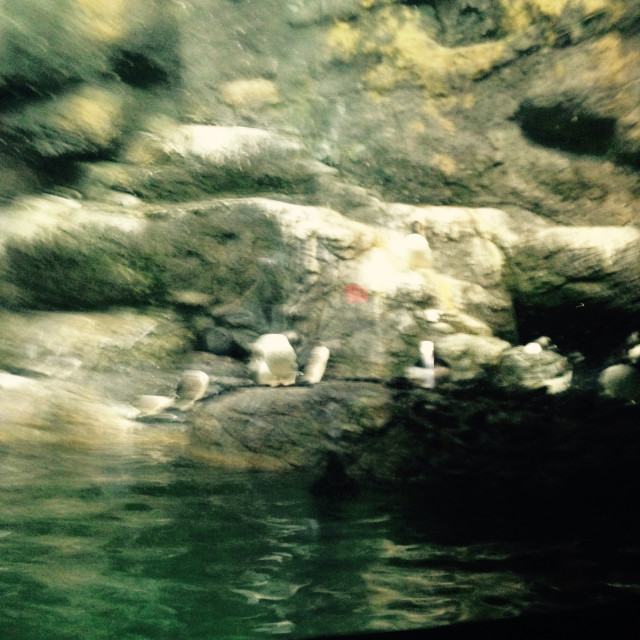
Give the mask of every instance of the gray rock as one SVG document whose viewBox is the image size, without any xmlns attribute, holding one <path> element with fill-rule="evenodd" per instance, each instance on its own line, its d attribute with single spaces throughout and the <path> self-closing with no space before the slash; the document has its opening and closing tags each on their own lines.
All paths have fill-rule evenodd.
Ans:
<svg viewBox="0 0 640 640">
<path fill-rule="evenodd" d="M 640 308 L 640 298 L 638 292 L 638 269 L 640 265 L 640 236 L 637 229 L 628 227 L 552 227 L 524 237 L 521 243 L 513 248 L 511 282 L 514 296 L 518 303 L 522 319 L 537 322 L 537 330 L 567 336 L 570 345 L 580 350 L 589 349 L 588 336 L 595 331 L 605 346 L 611 348 L 625 337 L 613 331 L 602 332 L 602 327 L 609 313 L 626 320 L 622 323 L 631 322 Z M 555 319 L 562 317 L 562 325 Z"/>
<path fill-rule="evenodd" d="M 102 181 L 105 187 L 131 191 L 146 198 L 180 200 L 193 199 L 197 192 L 242 191 L 250 190 L 258 191 L 280 188 L 284 190 L 306 189 L 312 180 L 333 170 L 312 158 L 298 139 L 257 128 L 184 124 L 162 119 L 150 123 L 147 131 L 140 134 L 130 145 L 123 159 L 127 163 L 109 174 L 109 165 L 104 165 L 102 173 L 95 167 L 87 167 L 86 188 L 97 179 Z"/>
<path fill-rule="evenodd" d="M 490 336 L 480 336 L 458 333 L 452 335 L 440 337 L 435 341 L 435 356 L 447 364 L 450 370 L 450 380 L 455 381 L 470 380 L 478 377 L 488 369 L 498 365 L 503 355 L 511 346 L 509 342 Z"/>
<path fill-rule="evenodd" d="M 340 381 L 335 383 L 324 382 L 306 388 L 260 388 L 240 390 L 196 405 L 193 416 L 194 425 L 191 437 L 192 446 L 199 450 L 202 456 L 222 465 L 240 468 L 272 469 L 315 468 L 323 460 L 328 450 L 347 446 L 350 439 L 379 431 L 389 419 L 391 407 L 389 391 L 380 385 Z"/>
<path fill-rule="evenodd" d="M 621 400 L 636 402 L 640 401 L 640 372 L 634 367 L 624 364 L 617 364 L 604 369 L 601 373 L 598 379 L 601 394 L 606 397 Z"/>
<path fill-rule="evenodd" d="M 517 388 L 530 390 L 544 388 L 551 394 L 565 392 L 570 386 L 572 378 L 572 373 L 567 359 L 553 350 L 543 348 L 537 343 L 531 343 L 527 345 L 514 347 L 505 351 L 501 356 L 494 379 L 498 385 L 511 389 Z"/>
<path fill-rule="evenodd" d="M 232 354 L 235 348 L 236 343 L 230 331 L 221 327 L 214 327 L 208 330 L 207 330 L 204 336 L 204 344 L 207 351 L 213 354 L 223 356 Z"/>
<path fill-rule="evenodd" d="M 119 310 L 108 313 L 57 313 L 45 312 L 24 314 L 5 312 L 1 314 L 3 330 L 0 340 L 0 368 L 28 373 L 33 376 L 62 380 L 91 389 L 98 397 L 102 394 L 125 402 L 139 395 L 169 390 L 173 368 L 177 366 L 190 341 L 190 336 L 177 317 L 167 313 L 150 312 L 144 313 L 133 310 Z"/>
<path fill-rule="evenodd" d="M 209 385 L 209 376 L 202 371 L 196 370 L 185 370 L 182 374 L 176 390 L 175 399 L 175 406 L 182 410 L 190 409 L 194 403 L 204 397 L 207 392 Z"/>
<path fill-rule="evenodd" d="M 84 85 L 59 94 L 55 97 L 26 104 L 20 109 L 4 115 L 0 124 L 0 131 L 5 139 L 20 145 L 23 153 L 33 157 L 52 159 L 71 156 L 96 155 L 112 152 L 120 142 L 129 125 L 126 113 L 134 106 L 133 94 L 126 91 L 120 84 L 105 85 Z"/>
</svg>

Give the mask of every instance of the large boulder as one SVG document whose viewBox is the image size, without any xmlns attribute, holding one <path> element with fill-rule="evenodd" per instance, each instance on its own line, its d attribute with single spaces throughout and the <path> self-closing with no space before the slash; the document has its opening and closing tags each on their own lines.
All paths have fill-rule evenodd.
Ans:
<svg viewBox="0 0 640 640">
<path fill-rule="evenodd" d="M 637 284 L 640 255 L 640 233 L 632 227 L 550 227 L 531 234 L 526 234 L 514 249 L 511 267 L 512 288 L 522 328 L 526 337 L 534 338 L 540 335 L 549 335 L 569 351 L 575 349 L 603 353 L 624 339 L 635 326 L 639 304 Z"/>
<path fill-rule="evenodd" d="M 272 323 L 271 330 L 295 329 L 304 340 L 300 347 L 303 357 L 316 342 L 326 345 L 331 353 L 326 375 L 337 377 L 389 379 L 400 374 L 417 359 L 419 341 L 464 327 L 473 333 L 497 333 L 514 337 L 515 331 L 510 299 L 503 282 L 504 255 L 489 238 L 493 232 L 505 243 L 513 239 L 510 231 L 500 228 L 501 212 L 458 211 L 444 208 L 430 212 L 411 208 L 406 211 L 395 205 L 390 209 L 394 216 L 386 229 L 354 221 L 330 209 L 296 205 L 270 200 L 253 198 L 222 203 L 226 211 L 245 210 L 267 217 L 279 226 L 286 249 L 288 269 L 295 268 L 293 284 L 280 308 L 279 325 Z M 418 214 L 425 223 L 430 243 L 434 237 L 433 268 L 412 268 L 407 262 L 405 239 L 410 224 Z"/>
<path fill-rule="evenodd" d="M 514 347 L 503 352 L 494 375 L 494 382 L 510 390 L 517 389 L 525 389 L 530 390 L 543 389 L 552 394 L 561 393 L 568 390 L 572 381 L 572 372 L 568 359 L 552 349 L 544 348 L 537 341 L 523 346 Z"/>
<path fill-rule="evenodd" d="M 199 346 L 219 355 L 246 357 L 260 334 L 297 330 L 302 342 L 296 346 L 302 367 L 315 344 L 323 344 L 332 352 L 327 371 L 328 376 L 390 380 L 417 361 L 419 342 L 458 332 L 499 336 L 515 341 L 517 333 L 506 277 L 507 258 L 517 237 L 512 219 L 500 210 L 386 205 L 388 216 L 385 227 L 352 220 L 336 210 L 258 197 L 168 205 L 133 204 L 129 207 L 56 198 L 21 201 L 3 213 L 13 231 L 5 237 L 3 297 L 6 305 L 18 307 L 90 310 L 122 305 L 175 306 L 187 311 Z M 419 236 L 427 250 L 428 262 L 415 262 L 406 243 L 412 224 L 422 224 L 427 237 Z"/>
<path fill-rule="evenodd" d="M 508 342 L 489 336 L 477 336 L 460 333 L 441 337 L 436 341 L 435 350 L 437 357 L 445 363 L 451 370 L 451 377 L 453 381 L 471 380 L 484 375 L 489 370 L 496 367 L 500 362 L 503 355 L 512 346 Z"/>
<path fill-rule="evenodd" d="M 312 387 L 269 389 L 265 388 L 240 390 L 199 404 L 193 416 L 192 446 L 205 458 L 222 466 L 247 469 L 286 470 L 297 468 L 315 469 L 324 460 L 328 451 L 347 452 L 352 441 L 376 432 L 385 426 L 390 414 L 390 392 L 381 385 L 350 382 L 322 383 Z"/>
</svg>

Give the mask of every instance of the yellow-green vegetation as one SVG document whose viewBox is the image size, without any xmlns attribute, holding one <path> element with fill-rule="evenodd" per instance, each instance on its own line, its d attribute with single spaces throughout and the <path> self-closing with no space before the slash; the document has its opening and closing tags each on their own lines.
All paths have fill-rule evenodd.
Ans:
<svg viewBox="0 0 640 640">
<path fill-rule="evenodd" d="M 87 86 L 74 93 L 64 96 L 59 100 L 56 111 L 52 114 L 51 123 L 58 126 L 61 131 L 81 137 L 89 143 L 101 147 L 109 147 L 120 133 L 125 118 L 124 109 L 124 98 L 122 94 L 95 86 Z"/>
<path fill-rule="evenodd" d="M 346 60 L 348 60 L 359 51 L 362 32 L 347 22 L 337 22 L 330 30 L 327 36 L 327 43 L 337 57 Z"/>
<path fill-rule="evenodd" d="M 430 156 L 430 163 L 432 167 L 440 171 L 443 175 L 448 176 L 454 175 L 456 173 L 457 167 L 455 160 L 448 154 L 435 153 Z"/>
<path fill-rule="evenodd" d="M 614 21 L 622 16 L 625 11 L 624 0 L 500 0 L 503 9 L 502 28 L 506 34 L 522 34 L 534 25 L 547 27 L 547 36 L 550 41 L 554 39 L 553 29 L 566 11 L 573 10 L 582 11 L 584 18 L 591 18 L 599 14 L 608 17 L 610 21 Z"/>
<path fill-rule="evenodd" d="M 248 79 L 241 79 L 228 82 L 222 85 L 221 90 L 221 95 L 223 102 L 234 107 L 241 107 L 256 109 L 269 105 L 277 104 L 280 100 L 278 89 L 275 83 L 265 78 L 252 78 Z"/>
<path fill-rule="evenodd" d="M 438 299 L 440 304 L 440 308 L 445 311 L 452 312 L 458 311 L 454 299 L 454 290 L 452 280 L 445 276 L 433 272 L 432 276 L 433 282 L 435 286 Z"/>
<path fill-rule="evenodd" d="M 435 35 L 418 8 L 385 3 L 381 5 L 363 0 L 363 7 L 371 10 L 363 14 L 356 22 L 338 21 L 327 31 L 326 42 L 335 59 L 346 61 L 357 59 L 364 70 L 364 81 L 371 97 L 388 92 L 403 84 L 421 87 L 430 95 L 449 95 L 452 80 L 472 80 L 484 77 L 511 55 L 509 43 L 531 29 L 536 28 L 543 42 L 552 44 L 560 33 L 565 33 L 568 24 L 580 18 L 585 21 L 600 15 L 611 25 L 622 18 L 627 11 L 624 0 L 500 0 L 502 12 L 501 26 L 502 38 L 460 47 L 441 46 L 435 39 Z"/>
<path fill-rule="evenodd" d="M 122 40 L 127 35 L 131 8 L 126 0 L 75 0 L 72 4 L 76 5 L 74 13 L 87 34 L 97 41 L 107 44 L 112 44 Z"/>
<path fill-rule="evenodd" d="M 634 49 L 626 52 L 624 44 L 619 34 L 615 33 L 609 33 L 594 43 L 589 50 L 593 61 L 593 79 L 598 85 L 615 93 L 615 98 L 611 100 L 606 109 L 607 114 L 622 120 L 634 119 L 636 136 L 640 137 L 640 127 L 638 123 L 637 100 L 637 91 L 633 88 L 637 78 L 637 71 L 640 60 L 640 52 Z"/>
<path fill-rule="evenodd" d="M 55 157 L 99 152 L 112 148 L 121 135 L 125 120 L 127 94 L 117 86 L 109 88 L 89 85 L 84 85 L 79 88 L 47 100 L 38 101 L 3 116 L 2 129 L 5 137 L 15 140 L 23 145 L 23 150 L 31 150 L 44 157 Z"/>
<path fill-rule="evenodd" d="M 368 89 L 375 92 L 387 92 L 402 84 L 410 84 L 423 88 L 430 94 L 447 95 L 450 83 L 453 78 L 477 79 L 487 74 L 503 59 L 505 48 L 504 41 L 495 41 L 454 48 L 444 47 L 436 42 L 423 22 L 420 12 L 416 8 L 392 6 L 386 6 L 377 11 L 366 14 L 356 26 L 345 22 L 337 22 L 327 33 L 327 44 L 338 59 L 349 60 L 357 56 L 370 63 L 364 77 Z"/>
</svg>

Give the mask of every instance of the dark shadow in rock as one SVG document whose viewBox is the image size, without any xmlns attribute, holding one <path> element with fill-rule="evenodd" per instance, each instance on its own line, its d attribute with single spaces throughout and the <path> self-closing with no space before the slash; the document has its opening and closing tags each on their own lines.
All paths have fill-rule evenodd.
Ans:
<svg viewBox="0 0 640 640">
<path fill-rule="evenodd" d="M 547 146 L 562 149 L 576 153 L 603 155 L 610 149 L 615 135 L 616 125 L 615 119 L 598 116 L 585 112 L 570 104 L 555 104 L 540 106 L 524 100 L 515 116 L 525 134 L 535 142 Z"/>
<path fill-rule="evenodd" d="M 568 303 L 554 307 L 549 306 L 545 308 L 529 306 L 527 300 L 516 298 L 514 306 L 521 342 L 525 343 L 545 335 L 551 336 L 561 353 L 566 354 L 578 350 L 592 363 L 602 363 L 610 353 L 616 349 L 637 326 L 637 315 L 623 312 L 616 312 L 604 305 L 590 304 Z"/>
<path fill-rule="evenodd" d="M 148 89 L 155 86 L 165 86 L 171 84 L 171 77 L 167 70 L 153 60 L 140 53 L 123 50 L 118 53 L 112 60 L 111 64 L 114 71 L 120 78 L 123 82 L 132 86 L 144 89 Z"/>
</svg>

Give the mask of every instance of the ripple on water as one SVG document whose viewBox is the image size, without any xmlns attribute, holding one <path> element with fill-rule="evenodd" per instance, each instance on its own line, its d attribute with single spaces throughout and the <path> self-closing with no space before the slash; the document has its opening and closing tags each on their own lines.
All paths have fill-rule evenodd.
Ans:
<svg viewBox="0 0 640 640">
<path fill-rule="evenodd" d="M 483 618 L 496 618 L 552 607 L 567 599 L 562 582 L 553 576 L 554 560 L 539 570 L 541 557 L 557 558 L 563 549 L 552 552 L 524 543 L 506 545 L 497 541 L 467 544 L 416 517 L 415 504 L 400 494 L 390 500 L 373 493 L 338 503 L 315 500 L 307 490 L 311 479 L 283 474 L 221 472 L 181 457 L 182 451 L 158 453 L 158 446 L 123 447 L 119 444 L 109 447 L 6 446 L 0 453 L 0 629 L 13 640 L 41 640 L 54 634 L 61 640 L 145 640 L 202 640 L 279 635 L 296 637 L 424 627 Z M 584 578 L 585 564 L 576 563 L 575 584 Z M 610 583 L 622 584 L 626 574 L 621 569 Z"/>
</svg>

